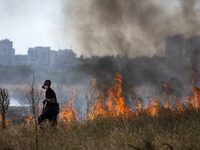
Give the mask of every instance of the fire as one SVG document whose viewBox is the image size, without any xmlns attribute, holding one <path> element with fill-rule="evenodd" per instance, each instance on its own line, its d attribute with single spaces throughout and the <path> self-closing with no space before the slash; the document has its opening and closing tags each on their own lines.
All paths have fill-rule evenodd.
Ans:
<svg viewBox="0 0 200 150">
<path fill-rule="evenodd" d="M 117 116 L 128 117 L 126 116 L 130 115 L 130 110 L 127 105 L 125 101 L 125 98 L 121 96 L 122 92 L 122 86 L 121 88 L 122 80 L 122 75 L 119 73 L 118 72 L 115 76 L 116 83 L 115 83 L 114 87 L 109 89 L 107 92 L 108 96 L 107 99 L 104 100 L 104 94 L 98 91 L 98 98 L 95 102 L 94 106 L 91 108 L 91 112 L 89 114 L 89 118 L 92 119 L 96 116 L 100 115 L 105 116 L 119 117 Z M 107 107 L 109 109 L 104 109 Z M 104 85 L 100 86 L 103 87 L 103 86 Z M 104 102 L 105 100 L 105 104 Z"/>
<path fill-rule="evenodd" d="M 176 108 L 178 113 L 185 111 L 184 110 L 182 106 L 183 105 L 178 99 L 179 98 L 175 98 L 177 99 L 177 106 Z"/>
<path fill-rule="evenodd" d="M 167 109 L 171 109 L 172 111 L 172 102 L 168 99 L 170 98 L 166 96 L 167 99 L 166 102 L 165 108 Z"/>
<path fill-rule="evenodd" d="M 170 86 L 165 83 L 163 83 L 163 87 L 164 86 L 167 88 L 172 88 Z"/>
<path fill-rule="evenodd" d="M 33 119 L 31 115 L 28 114 L 25 118 L 24 122 L 22 123 L 22 127 L 27 128 L 28 128 L 28 127 L 32 121 L 32 119 Z"/>
<path fill-rule="evenodd" d="M 89 113 L 89 117 L 92 119 L 93 119 L 97 116 L 101 115 L 105 116 L 107 114 L 105 109 L 104 108 L 102 99 L 101 98 L 97 100 L 96 100 L 94 105 L 91 109 L 91 113 Z"/>
<path fill-rule="evenodd" d="M 91 109 L 91 111 L 88 115 L 89 118 L 93 119 L 97 116 L 101 115 L 105 116 L 107 113 L 104 107 L 104 94 L 99 91 L 97 91 L 97 98 L 95 102 L 94 101 L 94 105 Z M 104 87 L 102 84 L 101 86 L 102 92 Z"/>
<path fill-rule="evenodd" d="M 200 89 L 196 87 L 192 86 L 191 89 L 192 90 L 194 91 L 194 95 L 192 101 L 191 100 L 193 107 L 195 107 L 197 111 L 199 110 L 200 106 Z"/>
<path fill-rule="evenodd" d="M 59 116 L 59 119 L 65 122 L 66 123 L 68 128 L 70 128 L 70 123 L 74 121 L 78 121 L 78 117 L 77 116 L 78 112 L 73 108 L 75 96 L 75 91 L 73 91 L 72 94 L 72 99 L 69 100 L 67 105 L 65 102 L 64 106 L 65 105 L 63 109 L 62 107 L 62 111 Z"/>
<path fill-rule="evenodd" d="M 165 91 L 166 103 L 165 108 L 167 109 L 171 109 L 172 111 L 172 101 L 171 103 L 170 98 L 174 95 L 171 95 L 169 96 L 170 91 L 171 87 L 165 83 L 163 83 L 163 86 L 167 88 L 166 93 Z"/>
<path fill-rule="evenodd" d="M 139 112 L 140 113 L 145 112 L 147 115 L 156 116 L 159 114 L 159 98 L 150 98 L 151 103 L 145 106 L 146 109 L 142 110 L 142 105 L 138 99 L 137 102 L 137 111 L 132 110 L 127 106 L 126 101 L 124 97 L 122 97 L 122 81 L 123 79 L 121 74 L 118 72 L 115 76 L 115 81 L 116 81 L 113 87 L 108 89 L 107 92 L 107 97 L 105 97 L 104 89 L 104 85 L 101 85 L 101 89 L 100 91 L 96 90 L 97 94 L 96 101 L 95 99 L 94 104 L 92 108 L 91 108 L 87 118 L 92 119 L 93 119 L 98 116 L 105 117 L 111 117 L 116 118 L 120 116 L 120 117 L 124 118 L 128 117 L 132 114 L 130 113 L 135 113 L 137 117 Z M 73 109 L 73 104 L 75 97 L 75 91 L 73 91 L 73 97 L 65 106 L 62 110 L 63 110 L 61 114 L 60 115 L 60 119 L 62 119 L 66 121 L 67 126 L 69 126 L 71 120 L 78 120 L 77 113 L 77 111 Z M 164 83 L 163 84 L 163 85 L 166 89 L 165 95 L 166 99 L 166 103 L 164 107 L 165 109 L 169 109 L 172 110 L 172 102 L 169 100 L 173 97 L 173 93 L 169 90 L 171 90 L 171 88 L 168 84 Z M 199 105 L 200 99 L 200 90 L 197 88 L 193 88 L 194 92 L 195 92 L 194 97 L 190 102 L 194 107 L 199 108 L 200 106 L 196 104 L 198 103 Z M 181 112 L 185 111 L 182 105 L 183 105 L 177 98 L 177 102 L 176 111 Z M 93 88 L 96 82 L 96 79 L 93 79 L 92 84 Z M 186 100 L 189 101 L 189 99 Z M 194 100 L 197 99 L 196 101 Z"/>
<path fill-rule="evenodd" d="M 23 129 L 24 128 L 28 128 L 31 124 L 35 125 L 35 121 L 34 117 L 33 117 L 28 113 L 25 118 L 23 123 L 22 124 Z M 43 106 L 41 105 L 40 105 L 38 107 L 38 115 L 37 118 L 39 115 L 40 114 L 42 113 Z"/>
<path fill-rule="evenodd" d="M 96 81 L 96 79 L 93 79 L 91 87 L 95 85 Z"/>
<path fill-rule="evenodd" d="M 137 98 L 138 107 L 137 105 L 139 112 L 141 112 L 142 105 L 141 104 L 139 100 Z"/>
<path fill-rule="evenodd" d="M 199 110 L 200 106 L 200 89 L 196 87 L 194 85 L 189 88 L 194 92 L 194 93 L 193 97 L 188 97 L 190 96 L 183 98 L 187 101 L 188 105 L 187 107 L 190 107 L 188 108 L 193 109 L 194 108 L 197 112 Z"/>
<path fill-rule="evenodd" d="M 5 123 L 6 127 L 9 123 L 9 122 L 6 118 Z M 1 115 L 0 116 L 0 122 L 4 121 L 1 119 L 3 119 Z"/>
<path fill-rule="evenodd" d="M 114 99 L 116 103 L 116 112 L 117 114 L 115 115 L 120 116 L 120 115 L 124 116 L 128 116 L 130 114 L 130 110 L 126 104 L 125 102 L 125 98 L 123 97 L 121 97 L 122 90 L 121 86 L 122 82 L 122 78 L 123 79 L 121 74 L 119 73 L 117 73 L 116 76 L 115 81 L 116 79 L 116 83 L 113 90 Z"/>
<path fill-rule="evenodd" d="M 125 98 L 121 96 L 122 92 L 122 79 L 123 81 L 122 74 L 118 73 L 114 76 L 116 81 L 114 87 L 108 89 L 107 94 L 108 95 L 107 99 L 104 98 L 104 94 L 98 91 L 98 97 L 95 102 L 89 114 L 89 119 L 94 119 L 95 117 L 96 116 L 101 115 L 105 117 L 110 116 L 115 118 L 119 116 L 120 116 L 124 117 L 122 118 L 129 117 L 131 113 L 135 113 L 136 115 L 141 112 L 145 112 L 149 115 L 154 116 L 158 115 L 159 111 L 159 98 L 150 98 L 151 103 L 146 105 L 145 108 L 147 109 L 143 110 L 142 109 L 142 105 L 138 99 L 137 102 L 137 111 L 132 110 L 127 106 Z M 187 102 L 198 110 L 200 107 L 200 89 L 197 88 L 193 86 L 191 89 L 194 91 L 194 96 L 192 99 L 186 98 Z M 164 83 L 163 84 L 163 85 L 166 89 L 165 93 L 166 103 L 164 107 L 166 109 L 174 110 L 173 109 L 173 107 L 171 99 L 173 98 L 173 93 L 171 88 L 168 84 Z M 176 98 L 177 100 L 176 111 L 180 113 L 184 111 L 183 104 Z M 96 82 L 96 80 L 93 80 L 93 83 Z"/>
<path fill-rule="evenodd" d="M 151 105 L 147 105 L 145 106 L 146 108 L 147 115 L 148 114 L 153 116 L 158 114 L 159 110 L 159 99 L 155 99 L 155 101 L 152 97 L 150 100 L 151 100 Z"/>
<path fill-rule="evenodd" d="M 107 89 L 106 95 L 103 91 L 105 91 L 104 85 L 101 85 L 101 90 L 95 90 L 93 89 L 92 92 L 96 92 L 97 95 L 95 100 L 95 98 L 94 93 L 92 94 L 92 98 L 94 98 L 94 104 L 92 108 L 88 111 L 88 115 L 86 118 L 90 119 L 94 119 L 99 116 L 104 117 L 111 117 L 117 119 L 118 117 L 125 118 L 130 117 L 132 113 L 136 115 L 134 116 L 139 116 L 139 114 L 144 113 L 151 116 L 156 116 L 159 114 L 160 110 L 159 103 L 160 103 L 159 98 L 150 98 L 150 103 L 145 106 L 146 109 L 142 109 L 142 105 L 138 99 L 136 100 L 137 102 L 137 109 L 135 110 L 131 110 L 128 106 L 126 102 L 126 100 L 122 95 L 122 81 L 123 79 L 121 74 L 117 73 L 115 76 L 115 83 L 113 87 Z M 172 110 L 176 113 L 181 113 L 185 111 L 187 109 L 194 109 L 198 111 L 200 107 L 200 89 L 195 86 L 194 81 L 191 89 L 194 93 L 193 97 L 190 97 L 182 98 L 186 100 L 186 105 L 182 105 L 184 104 L 176 97 L 176 101 L 177 103 L 174 110 L 173 107 L 172 103 L 173 97 L 173 93 L 171 88 L 168 84 L 164 83 L 163 82 L 163 86 L 166 88 L 165 93 L 166 104 L 164 105 L 164 109 L 168 109 Z M 60 114 L 60 119 L 66 122 L 68 128 L 70 128 L 70 122 L 74 121 L 78 121 L 77 112 L 73 107 L 74 103 L 75 95 L 75 91 L 73 91 L 72 98 L 65 106 Z M 91 88 L 94 88 L 95 82 L 96 84 L 96 79 L 93 79 Z"/>
<path fill-rule="evenodd" d="M 113 96 L 112 89 L 110 89 L 107 91 L 108 97 L 108 101 L 106 103 L 107 107 L 108 105 L 108 110 L 110 114 L 110 116 L 114 116 L 114 112 L 115 114 L 114 109 L 114 108 L 112 100 L 112 94 Z"/>
<path fill-rule="evenodd" d="M 196 72 L 194 64 L 192 64 L 191 69 L 190 77 L 192 78 L 192 86 L 190 88 L 194 93 L 193 97 L 188 97 L 184 98 L 187 102 L 188 103 L 188 107 L 191 109 L 193 109 L 193 108 L 197 111 L 199 110 L 200 106 L 200 89 L 196 87 L 196 75 L 195 71 Z"/>
<path fill-rule="evenodd" d="M 190 66 L 191 71 L 189 75 L 192 79 L 193 86 L 196 86 L 196 74 L 197 70 L 195 69 L 195 65 L 193 64 L 191 64 L 191 68 Z"/>
</svg>

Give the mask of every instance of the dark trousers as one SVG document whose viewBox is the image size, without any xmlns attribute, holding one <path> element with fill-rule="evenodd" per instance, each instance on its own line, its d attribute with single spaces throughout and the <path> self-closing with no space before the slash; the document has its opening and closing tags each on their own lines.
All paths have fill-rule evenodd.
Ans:
<svg viewBox="0 0 200 150">
<path fill-rule="evenodd" d="M 57 125 L 57 116 L 58 114 L 56 110 L 54 109 L 49 109 L 47 108 L 38 118 L 38 122 L 40 126 L 45 120 L 47 120 L 51 123 L 53 124 L 51 125 Z"/>
</svg>

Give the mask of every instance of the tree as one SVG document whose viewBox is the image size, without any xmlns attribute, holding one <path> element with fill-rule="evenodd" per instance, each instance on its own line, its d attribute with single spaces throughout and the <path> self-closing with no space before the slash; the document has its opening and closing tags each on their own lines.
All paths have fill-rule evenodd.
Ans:
<svg viewBox="0 0 200 150">
<path fill-rule="evenodd" d="M 39 111 L 39 101 L 42 94 L 42 92 L 40 92 L 37 88 L 34 83 L 34 72 L 33 74 L 33 81 L 31 85 L 28 86 L 30 87 L 28 87 L 26 95 L 28 100 L 29 100 L 30 105 L 31 109 L 31 114 L 33 115 L 35 127 L 35 140 L 36 144 L 35 142 L 36 146 L 35 149 L 38 149 L 38 139 L 37 132 L 38 128 L 37 119 L 36 119 L 38 115 Z"/>
<path fill-rule="evenodd" d="M 5 128 L 6 126 L 6 115 L 8 108 L 10 104 L 10 98 L 9 91 L 8 90 L 4 88 L 0 88 L 0 107 L 2 119 L 2 127 Z"/>
</svg>

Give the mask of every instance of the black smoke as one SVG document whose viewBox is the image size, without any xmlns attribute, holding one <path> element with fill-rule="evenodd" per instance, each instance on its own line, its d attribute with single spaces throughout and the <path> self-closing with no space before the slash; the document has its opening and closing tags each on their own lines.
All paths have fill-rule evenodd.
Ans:
<svg viewBox="0 0 200 150">
<path fill-rule="evenodd" d="M 62 18 L 64 22 L 61 22 L 64 24 L 62 30 L 57 31 L 66 33 L 65 37 L 69 34 L 76 39 L 78 47 L 77 46 L 77 51 L 81 51 L 82 55 L 89 56 L 96 55 L 100 56 L 111 55 L 126 55 L 130 57 L 135 57 L 144 55 L 152 57 L 153 55 L 164 56 L 164 40 L 166 36 L 182 33 L 186 37 L 191 37 L 199 34 L 199 7 L 198 9 L 199 2 L 195 0 L 187 1 L 189 0 L 178 0 L 171 2 L 162 2 L 155 0 L 123 0 L 125 1 L 117 0 L 88 0 L 86 1 L 79 0 L 66 3 L 63 0 L 64 6 L 62 9 L 63 14 Z"/>
</svg>

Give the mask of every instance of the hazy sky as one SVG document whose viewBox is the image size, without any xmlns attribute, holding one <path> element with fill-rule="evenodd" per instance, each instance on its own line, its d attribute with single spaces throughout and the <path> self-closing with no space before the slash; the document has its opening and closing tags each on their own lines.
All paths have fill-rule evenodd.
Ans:
<svg viewBox="0 0 200 150">
<path fill-rule="evenodd" d="M 163 54 L 165 36 L 183 33 L 185 35 L 192 36 L 200 33 L 199 26 L 200 22 L 199 11 L 199 6 L 200 0 L 127 0 L 123 1 L 119 0 L 0 0 L 0 40 L 8 38 L 9 40 L 13 41 L 13 46 L 16 54 L 27 54 L 28 47 L 43 46 L 50 46 L 52 50 L 64 49 L 72 47 L 72 48 L 78 55 L 81 54 L 89 55 L 93 54 L 97 55 L 116 54 L 126 54 L 134 57 L 136 56 L 145 54 L 151 56 L 158 53 Z"/>
<path fill-rule="evenodd" d="M 60 38 L 58 33 L 54 30 L 59 30 L 58 25 L 60 21 L 61 8 L 61 4 L 59 0 L 0 0 L 0 40 L 8 38 L 9 40 L 13 41 L 13 45 L 16 54 L 27 54 L 28 47 L 43 46 L 50 46 L 54 50 L 58 50 L 58 46 L 61 49 L 69 48 L 72 43 L 69 39 L 66 38 L 66 41 L 61 43 L 59 40 Z"/>
</svg>

